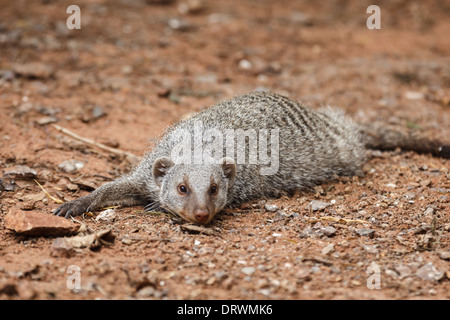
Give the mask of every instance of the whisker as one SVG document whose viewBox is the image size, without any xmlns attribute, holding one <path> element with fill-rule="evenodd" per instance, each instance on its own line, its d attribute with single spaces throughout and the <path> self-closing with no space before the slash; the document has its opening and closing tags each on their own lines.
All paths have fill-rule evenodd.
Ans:
<svg viewBox="0 0 450 320">
<path fill-rule="evenodd" d="M 144 211 L 149 212 L 154 211 L 160 209 L 160 204 L 157 202 L 153 202 L 149 204 L 144 207 Z"/>
</svg>

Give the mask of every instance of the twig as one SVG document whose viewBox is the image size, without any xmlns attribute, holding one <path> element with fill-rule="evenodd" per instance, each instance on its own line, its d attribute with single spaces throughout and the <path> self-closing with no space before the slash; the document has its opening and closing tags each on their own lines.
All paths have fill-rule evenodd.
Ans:
<svg viewBox="0 0 450 320">
<path fill-rule="evenodd" d="M 303 261 L 312 261 L 314 262 L 323 264 L 327 266 L 331 266 L 333 265 L 332 261 L 323 258 L 317 257 L 305 257 L 304 256 Z"/>
<path fill-rule="evenodd" d="M 368 224 L 369 222 L 362 220 L 357 219 L 355 220 L 342 218 L 338 218 L 330 216 L 322 216 L 324 217 L 320 217 L 317 219 L 322 220 L 335 222 L 346 223 L 346 224 L 355 223 Z"/>
<path fill-rule="evenodd" d="M 42 190 L 45 194 L 45 195 L 54 201 L 59 204 L 63 204 L 64 203 L 63 201 L 52 196 L 46 191 L 36 179 L 33 180 L 37 183 L 37 184 Z"/>
<path fill-rule="evenodd" d="M 79 141 L 91 146 L 96 147 L 103 150 L 117 155 L 124 156 L 131 162 L 139 161 L 140 157 L 128 152 L 117 149 L 112 148 L 105 145 L 101 143 L 96 142 L 90 139 L 82 137 L 78 135 L 67 129 L 55 124 L 51 124 L 56 130 L 65 134 Z"/>
</svg>

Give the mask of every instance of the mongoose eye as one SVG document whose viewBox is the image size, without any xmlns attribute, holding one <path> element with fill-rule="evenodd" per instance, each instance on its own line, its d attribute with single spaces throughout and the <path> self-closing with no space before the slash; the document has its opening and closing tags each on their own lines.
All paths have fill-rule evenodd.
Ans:
<svg viewBox="0 0 450 320">
<path fill-rule="evenodd" d="M 216 185 L 212 185 L 214 186 L 211 186 L 210 190 L 210 194 L 213 195 L 217 195 L 218 191 L 218 187 Z"/>
<path fill-rule="evenodd" d="M 186 185 L 182 184 L 181 183 L 178 187 L 178 192 L 183 195 L 186 195 L 188 193 L 188 189 Z"/>
</svg>

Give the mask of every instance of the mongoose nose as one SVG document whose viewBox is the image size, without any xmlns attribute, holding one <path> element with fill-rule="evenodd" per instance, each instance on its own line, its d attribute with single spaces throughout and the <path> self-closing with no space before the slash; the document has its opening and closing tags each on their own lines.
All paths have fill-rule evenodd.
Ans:
<svg viewBox="0 0 450 320">
<path fill-rule="evenodd" d="M 199 222 L 203 222 L 207 220 L 209 216 L 209 213 L 207 209 L 195 209 L 194 211 L 194 215 L 195 219 Z"/>
</svg>

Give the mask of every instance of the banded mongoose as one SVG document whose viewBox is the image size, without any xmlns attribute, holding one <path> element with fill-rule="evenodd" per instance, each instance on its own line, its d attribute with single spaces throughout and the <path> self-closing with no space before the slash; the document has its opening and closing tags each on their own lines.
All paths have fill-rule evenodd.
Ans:
<svg viewBox="0 0 450 320">
<path fill-rule="evenodd" d="M 450 146 L 427 140 L 417 136 L 380 125 L 359 125 L 344 115 L 342 111 L 327 108 L 316 111 L 281 95 L 265 92 L 255 92 L 224 101 L 170 127 L 153 150 L 146 154 L 138 166 L 130 173 L 100 187 L 88 195 L 61 205 L 53 214 L 67 218 L 113 205 L 147 205 L 146 210 L 161 208 L 188 221 L 200 224 L 208 224 L 223 208 L 237 205 L 252 199 L 275 197 L 298 190 L 305 190 L 339 175 L 351 176 L 360 173 L 365 159 L 365 148 L 392 149 L 401 148 L 448 158 L 450 154 Z"/>
</svg>

